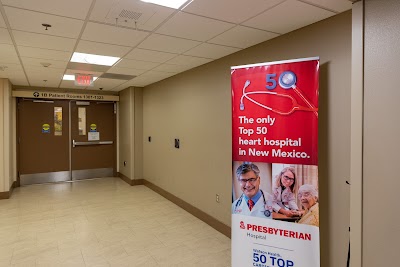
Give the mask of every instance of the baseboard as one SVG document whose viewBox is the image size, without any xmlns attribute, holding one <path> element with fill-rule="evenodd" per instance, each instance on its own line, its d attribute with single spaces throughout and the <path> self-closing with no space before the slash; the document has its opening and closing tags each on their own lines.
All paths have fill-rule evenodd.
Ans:
<svg viewBox="0 0 400 267">
<path fill-rule="evenodd" d="M 132 180 L 123 174 L 119 172 L 118 171 L 117 176 L 128 184 L 130 185 L 134 185 L 132 183 Z"/>
<path fill-rule="evenodd" d="M 132 180 L 132 184 L 133 186 L 138 185 L 144 185 L 145 181 L 144 179 L 134 179 L 136 180 Z"/>
<path fill-rule="evenodd" d="M 144 183 L 144 179 L 136 179 L 132 180 L 128 177 L 123 174 L 118 172 L 117 175 L 117 176 L 128 184 L 132 186 L 139 185 L 143 185 Z"/>
<path fill-rule="evenodd" d="M 172 202 L 180 207 L 209 225 L 226 236 L 230 238 L 231 236 L 231 228 L 206 213 L 177 197 L 154 184 L 146 180 L 143 180 L 145 186 L 146 186 L 159 194 Z"/>
<path fill-rule="evenodd" d="M 10 196 L 10 192 L 8 191 L 4 192 L 0 192 L 0 200 L 3 199 L 8 199 Z"/>
<path fill-rule="evenodd" d="M 138 179 L 132 180 L 123 174 L 118 172 L 117 174 L 119 178 L 126 182 L 128 184 L 132 186 L 140 185 L 144 185 L 167 199 L 188 212 L 194 216 L 198 218 L 212 227 L 226 236 L 230 238 L 231 236 L 231 228 L 206 213 L 186 202 L 170 193 L 148 181 L 144 179 Z"/>
<path fill-rule="evenodd" d="M 5 192 L 0 192 L 0 199 L 9 199 L 11 196 L 14 189 L 15 188 L 19 186 L 17 182 L 18 181 L 14 181 L 10 188 L 10 190 Z"/>
<path fill-rule="evenodd" d="M 19 187 L 19 183 L 16 181 L 14 181 L 10 188 L 9 195 L 10 198 L 12 194 L 12 193 L 14 189 L 14 188 Z"/>
</svg>

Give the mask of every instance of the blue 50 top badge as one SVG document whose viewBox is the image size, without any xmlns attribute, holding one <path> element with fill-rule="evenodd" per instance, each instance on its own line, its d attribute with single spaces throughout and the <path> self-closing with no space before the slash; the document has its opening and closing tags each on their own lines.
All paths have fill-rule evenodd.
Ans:
<svg viewBox="0 0 400 267">
<path fill-rule="evenodd" d="M 48 124 L 43 124 L 42 127 L 42 133 L 50 133 L 50 125 Z"/>
</svg>

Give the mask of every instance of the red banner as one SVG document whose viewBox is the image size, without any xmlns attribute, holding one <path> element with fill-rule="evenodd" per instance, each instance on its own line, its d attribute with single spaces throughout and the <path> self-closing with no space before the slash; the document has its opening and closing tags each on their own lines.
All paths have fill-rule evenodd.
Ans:
<svg viewBox="0 0 400 267">
<path fill-rule="evenodd" d="M 262 65 L 255 65 L 251 67 L 237 68 L 232 70 L 231 80 L 232 84 L 233 136 L 233 161 L 248 161 L 318 165 L 318 94 L 319 60 L 314 60 L 305 61 Z"/>
<path fill-rule="evenodd" d="M 233 153 L 232 196 L 232 267 L 256 266 L 261 267 L 273 266 L 302 267 L 319 267 L 319 201 L 318 178 L 318 127 L 319 57 L 233 67 L 231 68 Z"/>
</svg>

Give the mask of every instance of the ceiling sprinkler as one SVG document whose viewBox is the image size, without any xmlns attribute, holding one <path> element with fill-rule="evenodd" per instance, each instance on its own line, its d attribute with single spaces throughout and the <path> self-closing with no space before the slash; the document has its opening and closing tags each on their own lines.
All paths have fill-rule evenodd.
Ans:
<svg viewBox="0 0 400 267">
<path fill-rule="evenodd" d="M 48 30 L 48 28 L 53 27 L 49 24 L 44 23 L 41 25 L 45 27 L 45 30 Z"/>
<path fill-rule="evenodd" d="M 50 66 L 51 64 L 52 63 L 43 62 L 39 63 L 44 67 L 46 68 Z"/>
</svg>

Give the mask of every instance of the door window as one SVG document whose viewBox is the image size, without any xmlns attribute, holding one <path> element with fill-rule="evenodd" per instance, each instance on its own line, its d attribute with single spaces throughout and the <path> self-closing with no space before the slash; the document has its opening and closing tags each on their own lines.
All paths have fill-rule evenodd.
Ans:
<svg viewBox="0 0 400 267">
<path fill-rule="evenodd" d="M 54 107 L 54 135 L 57 136 L 62 136 L 62 107 Z"/>
<path fill-rule="evenodd" d="M 86 135 L 86 108 L 84 107 L 79 107 L 78 110 L 78 123 L 79 135 Z"/>
</svg>

